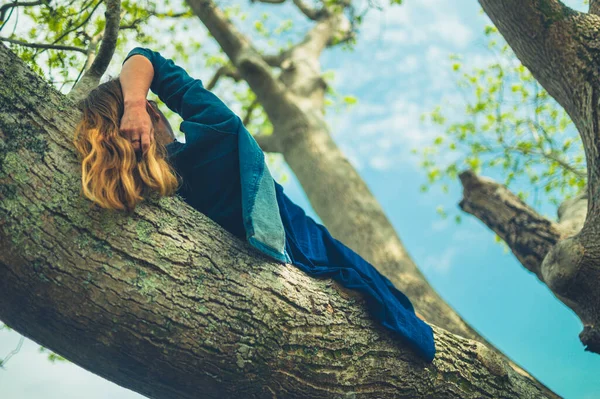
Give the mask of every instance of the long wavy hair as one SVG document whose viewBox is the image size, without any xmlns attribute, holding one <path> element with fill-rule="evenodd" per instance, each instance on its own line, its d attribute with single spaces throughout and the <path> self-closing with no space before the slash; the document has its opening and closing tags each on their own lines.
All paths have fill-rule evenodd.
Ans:
<svg viewBox="0 0 600 399">
<path fill-rule="evenodd" d="M 166 159 L 166 147 L 153 139 L 146 153 L 136 153 L 130 141 L 120 133 L 120 125 L 124 110 L 124 99 L 119 79 L 115 78 L 98 86 L 84 99 L 78 103 L 83 114 L 75 132 L 74 144 L 81 157 L 82 187 L 84 196 L 103 208 L 130 211 L 148 195 L 154 192 L 162 196 L 168 196 L 175 193 L 179 183 L 174 170 Z"/>
</svg>

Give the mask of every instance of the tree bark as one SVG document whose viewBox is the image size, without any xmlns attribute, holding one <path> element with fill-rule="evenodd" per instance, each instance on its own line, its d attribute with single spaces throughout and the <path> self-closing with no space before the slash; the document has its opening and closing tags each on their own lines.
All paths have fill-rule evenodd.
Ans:
<svg viewBox="0 0 600 399">
<path fill-rule="evenodd" d="M 153 398 L 274 398 L 337 398 L 344 397 L 377 398 L 525 398 L 554 397 L 509 367 L 502 358 L 478 342 L 466 340 L 434 326 L 438 353 L 433 363 L 424 363 L 397 338 L 370 320 L 362 298 L 326 280 L 311 279 L 292 266 L 273 263 L 176 198 L 151 200 L 131 214 L 96 209 L 80 195 L 79 164 L 69 139 L 79 116 L 72 101 L 49 87 L 4 46 L 0 45 L 0 208 L 0 318 L 16 330 L 83 367 L 122 386 Z"/>
<path fill-rule="evenodd" d="M 580 337 L 587 350 L 600 353 L 600 229 L 600 207 L 597 193 L 600 189 L 600 119 L 598 109 L 600 105 L 600 49 L 597 44 L 600 37 L 600 17 L 594 14 L 596 5 L 593 1 L 591 13 L 581 13 L 571 9 L 558 0 L 479 0 L 480 4 L 521 61 L 538 81 L 568 113 L 578 130 L 584 146 L 588 171 L 587 192 L 587 215 L 582 229 L 575 235 L 562 239 L 549 250 L 540 267 L 543 280 L 557 296 L 577 313 L 585 327 Z"/>
</svg>

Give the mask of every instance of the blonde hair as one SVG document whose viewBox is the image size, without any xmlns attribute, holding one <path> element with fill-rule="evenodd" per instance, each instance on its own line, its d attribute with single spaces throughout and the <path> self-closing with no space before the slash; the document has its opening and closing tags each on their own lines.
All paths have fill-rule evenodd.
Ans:
<svg viewBox="0 0 600 399">
<path fill-rule="evenodd" d="M 136 154 L 131 142 L 120 133 L 120 124 L 124 109 L 123 95 L 119 79 L 115 78 L 98 86 L 83 100 L 78 104 L 83 114 L 75 132 L 74 144 L 81 157 L 82 187 L 84 196 L 103 208 L 130 211 L 150 193 L 155 192 L 162 196 L 173 195 L 178 188 L 178 180 L 172 167 L 166 160 L 166 147 L 152 139 L 149 149 L 143 154 Z"/>
</svg>

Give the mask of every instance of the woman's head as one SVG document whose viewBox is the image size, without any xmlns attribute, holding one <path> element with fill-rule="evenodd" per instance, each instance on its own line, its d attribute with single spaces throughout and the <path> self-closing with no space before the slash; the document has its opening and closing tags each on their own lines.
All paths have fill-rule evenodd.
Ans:
<svg viewBox="0 0 600 399">
<path fill-rule="evenodd" d="M 82 118 L 76 129 L 74 144 L 82 158 L 82 185 L 84 195 L 101 207 L 110 209 L 131 210 L 149 193 L 155 192 L 163 196 L 171 195 L 176 191 L 178 182 L 173 169 L 166 160 L 165 144 L 174 140 L 172 130 L 166 119 L 155 104 L 148 104 L 147 108 L 153 124 L 155 139 L 151 141 L 149 149 L 143 153 L 135 151 L 131 142 L 120 133 L 121 118 L 124 112 L 124 104 L 122 90 L 118 77 L 102 84 L 90 92 L 88 96 L 79 103 L 83 113 Z"/>
</svg>

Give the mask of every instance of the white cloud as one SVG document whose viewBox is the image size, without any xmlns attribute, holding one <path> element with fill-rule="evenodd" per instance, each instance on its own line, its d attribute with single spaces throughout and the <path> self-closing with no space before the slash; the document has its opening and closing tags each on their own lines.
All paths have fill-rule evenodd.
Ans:
<svg viewBox="0 0 600 399">
<path fill-rule="evenodd" d="M 446 274 L 451 268 L 456 257 L 458 253 L 456 247 L 446 247 L 441 253 L 428 255 L 423 262 L 423 266 L 425 270 L 430 270 L 439 274 Z"/>
<path fill-rule="evenodd" d="M 399 73 L 412 73 L 417 72 L 419 68 L 421 63 L 418 57 L 414 55 L 409 55 L 398 61 L 396 71 Z"/>
<path fill-rule="evenodd" d="M 447 42 L 459 48 L 463 48 L 467 46 L 473 37 L 473 32 L 455 16 L 451 16 L 439 20 L 436 24 L 429 27 L 435 33 L 439 34 L 440 37 Z"/>
<path fill-rule="evenodd" d="M 434 41 L 446 43 L 460 49 L 466 47 L 475 36 L 467 23 L 462 21 L 457 12 L 446 3 L 436 0 L 430 0 L 402 6 L 386 6 L 382 12 L 374 12 L 368 15 L 368 21 L 361 32 L 361 41 L 378 43 L 383 42 L 386 48 L 390 45 L 418 45 Z"/>
<path fill-rule="evenodd" d="M 439 232 L 443 231 L 447 229 L 451 226 L 451 219 L 447 218 L 438 218 L 438 219 L 431 223 L 430 230 L 435 232 Z"/>
<path fill-rule="evenodd" d="M 379 156 L 372 158 L 369 160 L 369 164 L 373 169 L 380 170 L 385 170 L 390 168 L 394 163 L 395 162 L 391 159 L 383 156 Z"/>
</svg>

